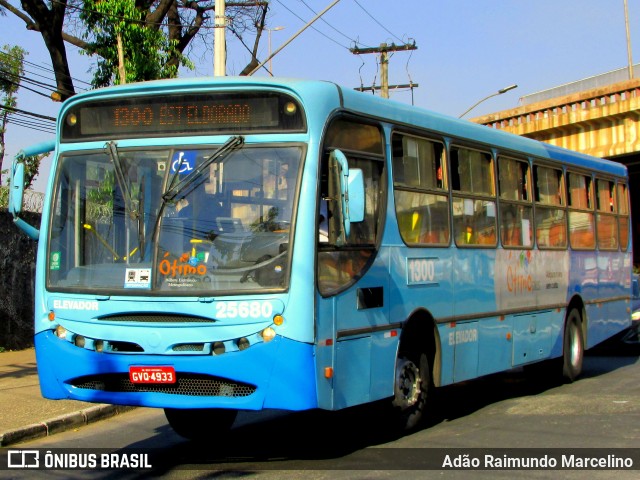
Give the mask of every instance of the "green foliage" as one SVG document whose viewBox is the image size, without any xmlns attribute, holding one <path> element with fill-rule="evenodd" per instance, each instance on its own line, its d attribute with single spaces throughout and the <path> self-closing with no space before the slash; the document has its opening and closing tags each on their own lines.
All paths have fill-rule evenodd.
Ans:
<svg viewBox="0 0 640 480">
<path fill-rule="evenodd" d="M 25 189 L 29 189 L 38 174 L 41 161 L 49 154 L 47 152 L 46 154 L 30 156 L 23 159 L 25 176 L 24 187 Z"/>
<path fill-rule="evenodd" d="M 118 35 L 122 39 L 126 82 L 143 81 L 177 76 L 177 67 L 166 65 L 172 54 L 176 56 L 175 42 L 170 42 L 159 25 L 147 24 L 145 20 L 149 7 L 136 6 L 135 0 L 86 0 L 80 17 L 88 27 L 85 35 L 87 39 L 92 38 L 89 51 L 98 55 L 97 67 L 92 84 L 97 87 L 120 83 L 118 72 Z"/>
<path fill-rule="evenodd" d="M 105 172 L 104 177 L 97 188 L 93 188 L 87 191 L 87 218 L 93 223 L 103 222 L 112 219 L 113 213 L 113 194 L 115 186 L 114 175 L 113 171 Z M 93 178 L 91 174 L 89 176 Z"/>
<path fill-rule="evenodd" d="M 39 172 L 40 163 L 48 154 L 31 156 L 23 158 L 24 168 L 24 188 L 29 189 L 32 185 Z M 8 203 L 8 195 L 9 189 L 8 187 L 0 186 L 0 207 L 6 207 Z M 4 176 L 8 174 L 9 170 L 7 169 L 0 172 Z"/>
<path fill-rule="evenodd" d="M 18 46 L 13 46 L 5 45 L 0 51 L 0 93 L 3 93 L 0 97 L 0 106 L 5 107 L 16 107 L 17 103 L 16 98 L 16 93 L 19 87 L 20 79 L 23 73 L 23 62 L 26 51 Z M 0 108 L 0 165 L 2 165 L 5 151 L 5 136 L 7 123 L 9 122 L 9 110 L 5 108 Z M 2 178 L 1 173 L 0 176 L 0 185 Z"/>
<path fill-rule="evenodd" d="M 2 105 L 15 106 L 15 100 L 14 96 L 19 87 L 19 76 L 23 75 L 23 62 L 26 51 L 20 47 L 5 45 L 0 51 L 0 85 L 0 89 L 3 93 L 3 97 L 0 101 Z"/>
<path fill-rule="evenodd" d="M 8 205 L 9 187 L 5 186 L 0 186 L 0 209 L 4 209 L 8 207 Z"/>
</svg>

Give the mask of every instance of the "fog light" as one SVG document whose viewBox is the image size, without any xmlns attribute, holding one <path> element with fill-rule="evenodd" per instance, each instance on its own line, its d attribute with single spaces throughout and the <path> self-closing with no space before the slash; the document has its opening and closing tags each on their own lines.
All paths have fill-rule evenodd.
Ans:
<svg viewBox="0 0 640 480">
<path fill-rule="evenodd" d="M 237 340 L 237 346 L 239 350 L 243 350 L 249 347 L 250 345 L 250 343 L 248 339 L 244 337 L 243 337 Z"/>
<path fill-rule="evenodd" d="M 266 342 L 268 342 L 274 339 L 276 335 L 276 333 L 274 329 L 270 327 L 266 327 L 261 333 L 262 339 Z"/>
<path fill-rule="evenodd" d="M 212 348 L 212 350 L 215 355 L 219 355 L 224 354 L 226 350 L 225 346 L 223 342 L 214 342 Z"/>
<path fill-rule="evenodd" d="M 81 335 L 75 335 L 74 338 L 74 342 L 75 346 L 82 348 L 84 348 L 86 342 L 85 341 L 85 337 Z"/>
<path fill-rule="evenodd" d="M 67 331 L 63 326 L 59 325 L 58 325 L 55 330 L 55 333 L 58 338 L 62 339 L 66 339 Z"/>
</svg>

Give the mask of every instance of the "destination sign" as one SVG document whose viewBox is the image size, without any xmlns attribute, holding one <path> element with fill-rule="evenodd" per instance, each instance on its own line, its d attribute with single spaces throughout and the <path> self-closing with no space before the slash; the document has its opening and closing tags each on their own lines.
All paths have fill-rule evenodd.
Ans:
<svg viewBox="0 0 640 480">
<path fill-rule="evenodd" d="M 159 95 L 152 97 L 123 98 L 119 100 L 95 101 L 77 105 L 65 114 L 62 127 L 62 141 L 92 140 L 104 138 L 143 137 L 158 135 L 190 135 L 228 133 L 251 131 L 304 131 L 304 121 L 298 103 L 288 96 L 270 92 L 259 93 Z"/>
</svg>

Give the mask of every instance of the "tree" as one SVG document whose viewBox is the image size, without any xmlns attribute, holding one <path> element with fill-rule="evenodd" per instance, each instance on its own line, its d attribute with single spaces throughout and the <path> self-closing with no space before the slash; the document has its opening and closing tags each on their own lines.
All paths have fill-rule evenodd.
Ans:
<svg viewBox="0 0 640 480">
<path fill-rule="evenodd" d="M 55 0 L 49 8 L 43 0 L 22 0 L 21 4 L 24 10 L 22 11 L 12 5 L 6 0 L 0 0 L 0 5 L 24 21 L 27 29 L 40 32 L 50 56 L 54 72 L 57 89 L 63 99 L 72 96 L 75 92 L 69 68 L 64 41 L 72 43 L 84 49 L 82 41 L 63 32 L 63 28 L 67 9 L 67 0 Z"/>
<path fill-rule="evenodd" d="M 2 95 L 0 98 L 0 166 L 2 165 L 5 152 L 5 137 L 6 127 L 9 120 L 10 109 L 15 108 L 17 103 L 15 94 L 16 95 L 20 82 L 19 80 L 23 73 L 23 62 L 26 51 L 17 46 L 13 46 L 5 45 L 0 52 L 0 91 Z M 2 183 L 2 179 L 0 174 L 0 186 Z"/>
<path fill-rule="evenodd" d="M 94 76 L 93 84 L 97 87 L 120 83 L 175 77 L 177 73 L 177 65 L 168 63 L 169 57 L 174 56 L 180 61 L 181 54 L 175 51 L 175 44 L 169 41 L 167 36 L 155 25 L 146 23 L 147 12 L 141 11 L 133 0 L 86 0 L 80 17 L 89 29 L 85 35 L 94 39 L 89 43 L 89 50 L 99 56 L 97 70 Z"/>
<path fill-rule="evenodd" d="M 75 93 L 67 59 L 65 42 L 80 48 L 87 54 L 100 56 L 93 84 L 104 85 L 116 78 L 117 65 L 117 35 L 121 36 L 123 52 L 132 74 L 126 73 L 128 79 L 143 80 L 175 75 L 179 65 L 186 62 L 188 48 L 197 40 L 206 46 L 211 45 L 212 29 L 205 28 L 212 20 L 215 0 L 91 0 L 84 2 L 80 0 L 58 0 L 47 3 L 43 0 L 21 0 L 21 9 L 11 4 L 9 0 L 0 0 L 0 6 L 24 21 L 27 29 L 40 33 L 48 49 L 56 79 L 57 88 L 64 100 Z M 231 30 L 246 46 L 241 36 L 248 31 L 257 34 L 253 48 L 246 48 L 251 54 L 251 64 L 256 65 L 258 44 L 265 24 L 266 13 L 269 5 L 267 1 L 247 0 L 227 3 L 226 14 L 230 20 Z M 126 45 L 128 41 L 136 42 L 141 40 L 142 44 Z M 137 54 L 141 45 L 143 54 Z M 250 71 L 249 64 L 243 72 Z"/>
</svg>

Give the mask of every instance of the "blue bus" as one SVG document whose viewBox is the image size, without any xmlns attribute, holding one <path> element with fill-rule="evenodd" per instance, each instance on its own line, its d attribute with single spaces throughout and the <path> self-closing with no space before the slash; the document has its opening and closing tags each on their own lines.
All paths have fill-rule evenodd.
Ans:
<svg viewBox="0 0 640 480">
<path fill-rule="evenodd" d="M 231 428 L 238 410 L 336 410 L 380 400 L 387 401 L 396 426 L 414 429 L 426 415 L 434 388 L 550 359 L 569 382 L 581 373 L 584 351 L 631 326 L 632 265 L 628 175 L 625 166 L 319 81 L 222 77 L 158 81 L 99 89 L 72 97 L 61 106 L 55 141 L 23 150 L 13 163 L 10 205 L 16 223 L 39 242 L 35 286 L 35 344 L 42 395 L 47 398 L 163 408 L 174 431 L 187 438 L 207 438 L 213 424 L 218 431 Z M 39 229 L 20 218 L 23 189 L 23 157 L 48 151 L 55 151 Z"/>
</svg>

